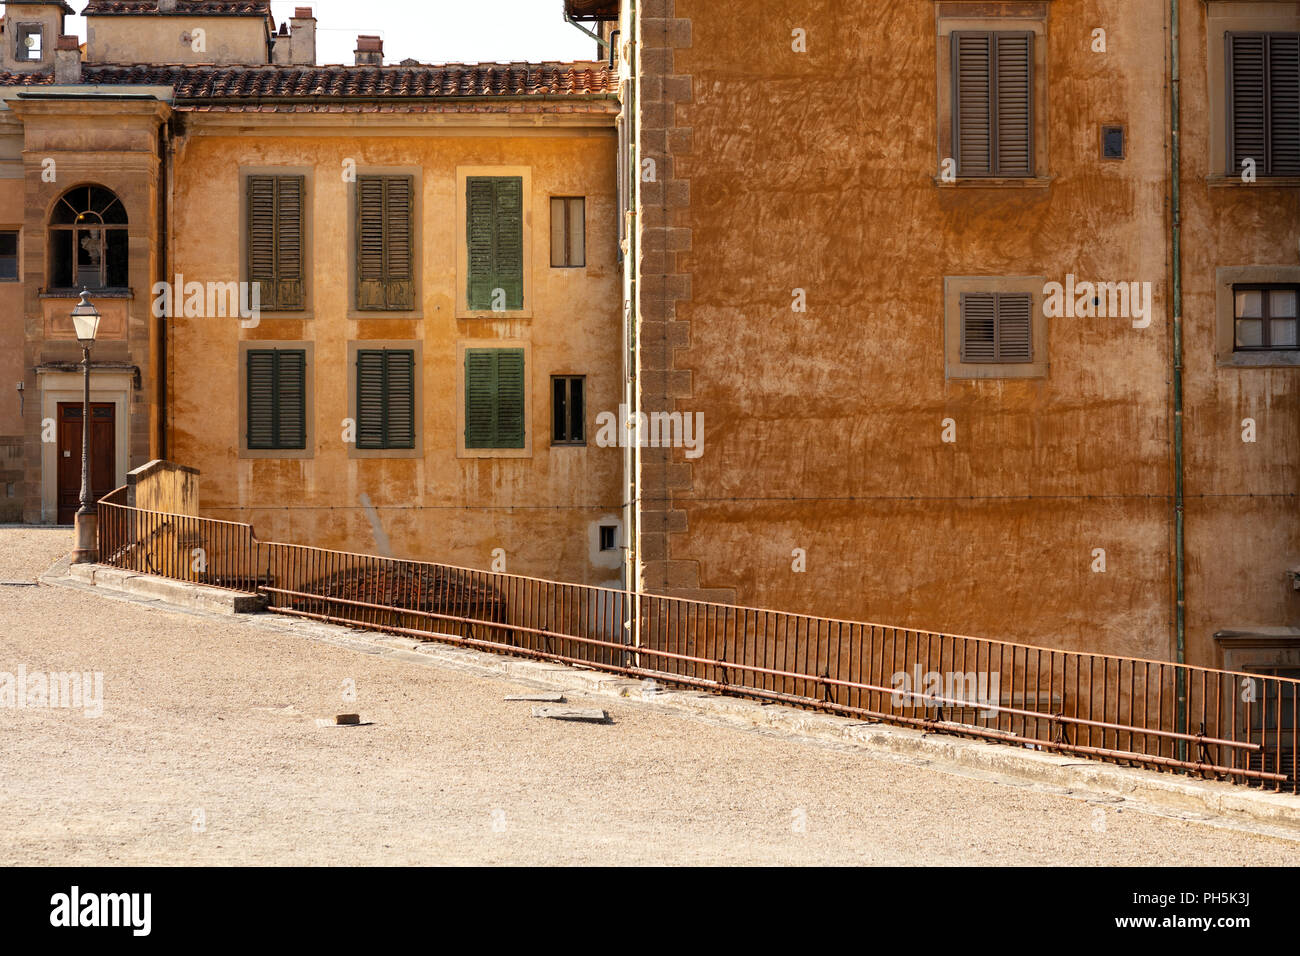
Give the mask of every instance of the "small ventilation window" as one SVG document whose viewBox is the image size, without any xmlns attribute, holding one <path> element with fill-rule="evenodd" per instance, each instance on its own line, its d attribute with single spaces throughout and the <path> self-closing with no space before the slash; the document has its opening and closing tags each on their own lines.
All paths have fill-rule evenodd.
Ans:
<svg viewBox="0 0 1300 956">
<path fill-rule="evenodd" d="M 19 25 L 16 36 L 17 48 L 15 58 L 21 62 L 37 62 L 42 59 L 43 51 L 43 26 L 31 24 Z"/>
<path fill-rule="evenodd" d="M 1126 158 L 1126 140 L 1125 127 L 1121 125 L 1107 125 L 1101 127 L 1102 159 L 1107 160 L 1122 160 Z"/>
<path fill-rule="evenodd" d="M 599 529 L 601 551 L 613 551 L 617 549 L 617 526 L 613 525 L 602 525 Z"/>
</svg>

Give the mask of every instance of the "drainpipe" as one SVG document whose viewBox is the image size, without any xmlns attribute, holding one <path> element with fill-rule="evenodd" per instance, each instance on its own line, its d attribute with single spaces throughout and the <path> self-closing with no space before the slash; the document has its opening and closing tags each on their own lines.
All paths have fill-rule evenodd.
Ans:
<svg viewBox="0 0 1300 956">
<path fill-rule="evenodd" d="M 638 103 L 639 93 L 639 26 L 636 0 L 627 0 L 627 68 L 629 72 L 629 90 L 627 100 L 629 131 L 628 155 L 625 159 L 629 210 L 627 225 L 629 260 L 627 265 L 628 285 L 627 334 L 629 367 L 624 391 L 628 398 L 627 413 L 635 415 L 640 406 L 639 328 L 639 227 L 640 133 Z M 638 428 L 635 441 L 629 441 L 626 462 L 629 504 L 625 521 L 627 546 L 626 571 L 631 601 L 631 638 L 634 646 L 641 646 L 640 579 L 641 566 L 640 549 L 641 533 L 640 432 Z M 625 423 L 620 422 L 620 433 L 625 433 Z"/>
<path fill-rule="evenodd" d="M 1171 55 L 1170 78 L 1171 112 L 1171 248 L 1173 335 L 1172 381 L 1174 408 L 1174 476 L 1175 564 L 1175 616 L 1176 660 L 1179 665 L 1186 663 L 1185 624 L 1184 455 L 1183 334 L 1182 298 L 1180 140 L 1180 0 L 1170 0 L 1171 20 Z M 1180 667 L 1176 675 L 1177 727 L 1179 732 L 1186 733 L 1186 672 Z M 1185 759 L 1186 741 L 1179 741 L 1180 759 Z"/>
</svg>

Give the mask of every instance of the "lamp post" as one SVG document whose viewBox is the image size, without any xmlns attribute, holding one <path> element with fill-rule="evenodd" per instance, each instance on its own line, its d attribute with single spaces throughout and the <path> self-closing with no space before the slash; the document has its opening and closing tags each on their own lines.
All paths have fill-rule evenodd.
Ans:
<svg viewBox="0 0 1300 956">
<path fill-rule="evenodd" d="M 91 423 L 90 402 L 90 353 L 96 337 L 101 317 L 97 309 L 90 303 L 88 291 L 82 290 L 80 300 L 71 313 L 77 339 L 83 351 L 83 377 L 82 458 L 80 507 L 75 516 L 75 546 L 72 557 L 72 563 L 92 563 L 98 560 L 97 543 L 97 514 L 91 499 L 90 476 L 90 427 Z"/>
</svg>

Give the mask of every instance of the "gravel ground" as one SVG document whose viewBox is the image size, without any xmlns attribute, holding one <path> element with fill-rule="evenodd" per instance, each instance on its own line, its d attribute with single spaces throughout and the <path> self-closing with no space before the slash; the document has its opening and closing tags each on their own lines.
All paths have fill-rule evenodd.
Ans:
<svg viewBox="0 0 1300 956">
<path fill-rule="evenodd" d="M 96 671 L 104 673 L 102 717 L 71 710 L 0 708 L 0 864 L 831 864 L 1274 865 L 1300 862 L 1300 842 L 1188 822 L 911 765 L 869 754 L 662 713 L 642 702 L 580 701 L 610 710 L 613 725 L 583 725 L 531 718 L 531 704 L 501 700 L 528 687 L 384 658 L 287 634 L 244 620 L 201 617 L 115 600 L 87 590 L 0 585 L 0 672 Z M 31 580 L 70 546 L 70 531 L 0 527 L 0 581 Z M 358 710 L 367 726 L 320 728 L 314 718 Z M 357 703 L 343 703 L 342 686 L 355 682 Z"/>
</svg>

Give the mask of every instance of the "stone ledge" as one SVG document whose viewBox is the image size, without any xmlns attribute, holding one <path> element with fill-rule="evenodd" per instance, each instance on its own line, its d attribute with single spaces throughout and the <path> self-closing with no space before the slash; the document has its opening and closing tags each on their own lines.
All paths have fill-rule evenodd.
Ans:
<svg viewBox="0 0 1300 956">
<path fill-rule="evenodd" d="M 137 596 L 154 598 L 176 606 L 205 610 L 225 614 L 257 613 L 266 610 L 267 596 L 248 592 L 239 592 L 133 572 L 98 564 L 69 565 L 69 575 L 74 579 L 90 585 Z"/>
</svg>

